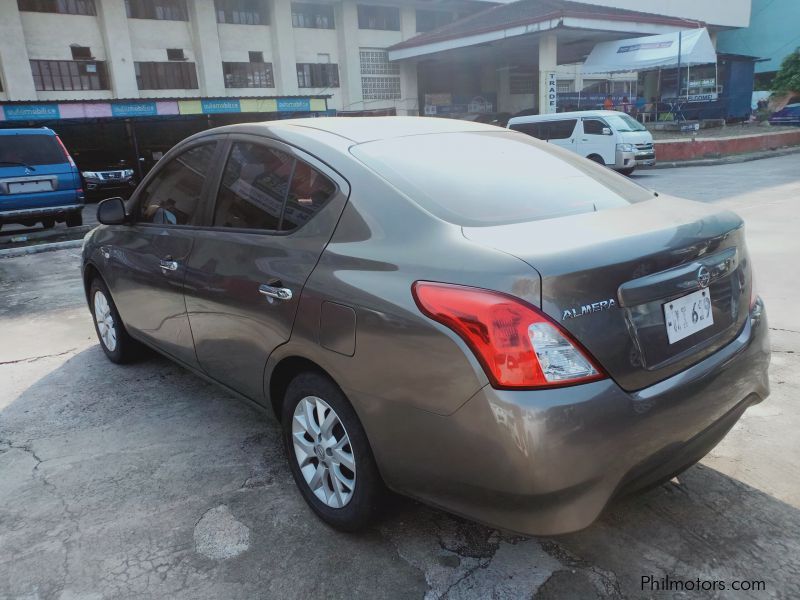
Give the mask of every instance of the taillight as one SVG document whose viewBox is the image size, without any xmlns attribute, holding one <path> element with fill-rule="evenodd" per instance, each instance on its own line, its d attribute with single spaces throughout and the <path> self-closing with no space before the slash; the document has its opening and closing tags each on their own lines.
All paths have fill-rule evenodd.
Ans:
<svg viewBox="0 0 800 600">
<path fill-rule="evenodd" d="M 76 164 L 73 159 L 70 155 L 62 141 L 59 136 L 56 135 L 55 138 L 69 164 L 73 167 L 76 167 Z"/>
<path fill-rule="evenodd" d="M 606 376 L 600 368 L 568 333 L 536 309 L 520 300 L 498 292 L 451 284 L 418 281 L 413 284 L 412 293 L 419 309 L 430 318 L 446 326 L 458 334 L 471 349 L 482 365 L 493 386 L 499 388 L 537 388 L 569 385 L 602 379 Z"/>
</svg>

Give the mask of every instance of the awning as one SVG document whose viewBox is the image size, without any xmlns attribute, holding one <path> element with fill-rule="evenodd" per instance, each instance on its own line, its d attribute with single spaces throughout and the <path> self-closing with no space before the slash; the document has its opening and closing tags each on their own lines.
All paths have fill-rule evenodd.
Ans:
<svg viewBox="0 0 800 600">
<path fill-rule="evenodd" d="M 661 68 L 716 63 L 717 57 L 708 32 L 705 28 L 700 28 L 664 34 L 601 43 L 597 44 L 587 58 L 582 69 L 583 73 L 607 73 L 641 71 Z"/>
</svg>

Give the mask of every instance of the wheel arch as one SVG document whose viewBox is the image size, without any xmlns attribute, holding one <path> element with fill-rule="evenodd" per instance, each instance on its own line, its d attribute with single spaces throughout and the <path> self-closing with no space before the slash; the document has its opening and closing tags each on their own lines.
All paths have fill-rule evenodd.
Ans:
<svg viewBox="0 0 800 600">
<path fill-rule="evenodd" d="M 331 373 L 317 363 L 305 357 L 297 355 L 292 355 L 281 358 L 268 375 L 267 387 L 268 395 L 268 401 L 276 418 L 280 423 L 284 396 L 289 384 L 295 376 L 303 372 L 310 371 L 316 372 L 328 378 L 341 390 L 341 387 Z"/>
<path fill-rule="evenodd" d="M 606 164 L 605 161 L 602 156 L 596 153 L 594 153 L 587 155 L 587 159 L 591 160 L 599 164 L 604 165 Z"/>
<path fill-rule="evenodd" d="M 92 263 L 88 261 L 83 270 L 83 281 L 85 296 L 88 303 L 90 301 L 89 294 L 92 281 L 96 278 L 98 278 L 105 283 L 99 269 Z"/>
</svg>

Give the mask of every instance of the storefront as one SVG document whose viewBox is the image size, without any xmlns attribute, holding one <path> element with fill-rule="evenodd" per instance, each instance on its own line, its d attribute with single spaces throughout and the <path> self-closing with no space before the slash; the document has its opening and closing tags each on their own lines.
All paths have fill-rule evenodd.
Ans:
<svg viewBox="0 0 800 600">
<path fill-rule="evenodd" d="M 58 133 L 82 170 L 93 170 L 98 162 L 129 165 L 141 177 L 176 143 L 195 133 L 210 128 L 229 124 L 334 114 L 326 108 L 328 96 L 304 97 L 172 99 L 144 100 L 49 102 L 0 102 L 0 128 L 49 127 Z"/>
</svg>

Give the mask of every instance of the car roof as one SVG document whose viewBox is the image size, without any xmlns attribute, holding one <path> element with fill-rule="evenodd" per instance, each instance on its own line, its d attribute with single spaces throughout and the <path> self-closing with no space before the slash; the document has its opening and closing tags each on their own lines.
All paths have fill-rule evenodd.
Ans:
<svg viewBox="0 0 800 600">
<path fill-rule="evenodd" d="M 616 116 L 628 114 L 620 111 L 598 110 L 588 110 L 584 111 L 576 111 L 556 113 L 552 113 L 540 115 L 527 115 L 515 117 L 509 120 L 509 124 L 540 121 L 567 118 L 591 117 Z"/>
<path fill-rule="evenodd" d="M 55 135 L 55 132 L 48 128 L 42 127 L 40 128 L 18 128 L 6 129 L 0 128 L 0 136 L 17 135 Z"/>
<path fill-rule="evenodd" d="M 443 133 L 497 131 L 498 127 L 492 125 L 456 119 L 427 117 L 320 117 L 270 121 L 229 126 L 225 130 L 234 131 L 240 127 L 250 129 L 254 126 L 262 126 L 276 132 L 299 128 L 327 132 L 357 143 L 416 135 Z"/>
</svg>

